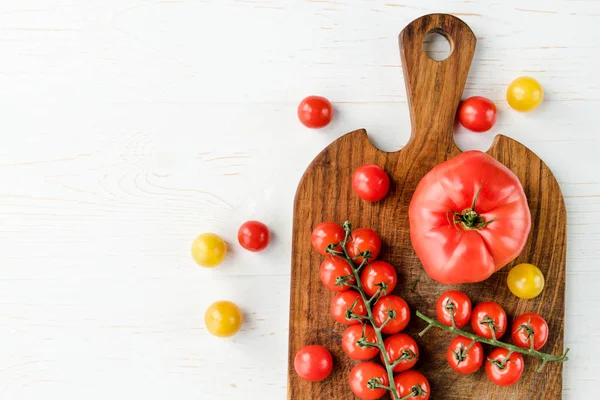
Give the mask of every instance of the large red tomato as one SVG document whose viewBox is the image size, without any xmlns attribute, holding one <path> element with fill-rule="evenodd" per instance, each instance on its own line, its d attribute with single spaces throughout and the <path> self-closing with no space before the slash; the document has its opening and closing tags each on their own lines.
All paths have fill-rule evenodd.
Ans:
<svg viewBox="0 0 600 400">
<path fill-rule="evenodd" d="M 524 247 L 531 227 L 531 217 L 524 191 L 517 177 L 506 167 L 485 153 L 478 151 L 467 151 L 433 168 L 418 184 L 409 207 L 410 232 L 412 244 L 426 271 L 432 278 L 443 284 L 471 283 L 484 280 L 518 256 Z"/>
</svg>

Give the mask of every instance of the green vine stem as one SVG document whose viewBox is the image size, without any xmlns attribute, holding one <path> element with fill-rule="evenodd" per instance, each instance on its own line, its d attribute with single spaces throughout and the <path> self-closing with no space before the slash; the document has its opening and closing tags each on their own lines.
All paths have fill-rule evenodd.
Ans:
<svg viewBox="0 0 600 400">
<path fill-rule="evenodd" d="M 418 335 L 422 337 L 431 327 L 436 327 L 456 334 L 471 339 L 473 343 L 478 342 L 484 343 L 509 350 L 509 354 L 514 353 L 518 353 L 535 357 L 542 359 L 542 363 L 536 372 L 541 372 L 547 362 L 564 362 L 568 360 L 567 355 L 569 351 L 568 347 L 563 354 L 558 356 L 540 352 L 535 350 L 532 348 L 523 348 L 510 344 L 499 341 L 494 337 L 493 339 L 482 337 L 472 333 L 464 331 L 456 327 L 454 323 L 453 312 L 451 315 L 453 322 L 453 326 L 448 326 L 430 318 L 417 311 L 415 315 L 429 324 Z M 508 355 L 505 359 L 509 359 Z"/>
</svg>

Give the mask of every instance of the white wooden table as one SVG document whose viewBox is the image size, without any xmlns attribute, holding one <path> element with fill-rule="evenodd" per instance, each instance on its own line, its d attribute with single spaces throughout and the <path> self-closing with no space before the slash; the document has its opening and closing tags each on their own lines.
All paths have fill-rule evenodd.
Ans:
<svg viewBox="0 0 600 400">
<path fill-rule="evenodd" d="M 410 20 L 429 12 L 451 12 L 467 21 L 479 39 L 465 95 L 483 95 L 497 102 L 500 120 L 490 133 L 479 135 L 459 130 L 455 139 L 462 149 L 486 149 L 499 132 L 523 142 L 546 161 L 561 184 L 568 210 L 568 260 L 566 338 L 572 357 L 564 368 L 564 399 L 594 399 L 600 392 L 600 159 L 599 1 L 554 0 L 434 1 L 407 0 L 363 1 L 221 0 L 14 0 L 0 0 L 0 136 L 0 400 L 46 399 L 285 399 L 286 387 L 292 197 L 301 174 L 317 152 L 341 134 L 360 127 L 367 128 L 375 144 L 388 151 L 402 147 L 409 137 L 409 117 L 397 46 L 397 34 Z M 210 336 L 203 326 L 204 309 L 218 298 L 235 301 L 244 309 L 246 321 L 242 331 L 229 341 Z M 544 85 L 546 98 L 541 108 L 530 114 L 517 114 L 507 106 L 504 95 L 507 84 L 519 75 L 533 75 Z M 219 233 L 231 243 L 232 251 L 223 265 L 211 271 L 196 267 L 189 254 L 191 239 L 205 230 Z M 300 125 L 295 116 L 298 100 L 312 93 L 331 98 L 338 115 L 325 130 L 311 131 Z M 268 251 L 251 255 L 236 244 L 237 227 L 247 219 L 258 219 L 270 225 L 275 235 Z"/>
</svg>

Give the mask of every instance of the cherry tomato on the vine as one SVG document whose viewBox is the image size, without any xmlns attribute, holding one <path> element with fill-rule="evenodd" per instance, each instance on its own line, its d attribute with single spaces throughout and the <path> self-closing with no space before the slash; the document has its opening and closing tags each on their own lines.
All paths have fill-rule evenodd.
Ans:
<svg viewBox="0 0 600 400">
<path fill-rule="evenodd" d="M 399 374 L 394 377 L 394 383 L 401 398 L 414 394 L 412 399 L 425 400 L 429 399 L 431 390 L 428 380 L 420 373 L 414 370 L 410 370 Z"/>
<path fill-rule="evenodd" d="M 514 320 L 512 331 L 512 339 L 515 345 L 524 348 L 531 348 L 532 340 L 534 350 L 538 350 L 546 344 L 548 337 L 548 326 L 544 318 L 537 314 L 533 313 L 525 313 Z"/>
<path fill-rule="evenodd" d="M 507 279 L 507 283 L 510 290 L 517 297 L 524 299 L 531 299 L 537 297 L 543 290 L 545 283 L 544 276 L 540 269 L 531 264 L 523 263 L 512 268 L 509 272 Z"/>
<path fill-rule="evenodd" d="M 270 238 L 270 233 L 268 227 L 260 221 L 248 221 L 241 225 L 238 231 L 238 241 L 243 248 L 255 252 L 263 250 L 269 244 Z"/>
<path fill-rule="evenodd" d="M 478 96 L 473 96 L 463 101 L 459 107 L 458 116 L 460 123 L 466 128 L 475 132 L 485 132 L 492 128 L 496 121 L 496 106 L 492 101 L 484 97 Z"/>
<path fill-rule="evenodd" d="M 333 115 L 333 108 L 331 102 L 326 98 L 319 96 L 308 96 L 301 101 L 298 107 L 297 113 L 299 119 L 302 124 L 309 128 L 323 128 L 331 122 Z"/>
<path fill-rule="evenodd" d="M 355 280 L 351 267 L 344 259 L 337 257 L 327 257 L 322 261 L 320 268 L 320 278 L 323 284 L 330 290 L 337 292 L 342 292 L 347 290 L 351 287 L 347 284 L 339 284 L 339 278 L 349 277 L 346 283 L 354 284 Z"/>
<path fill-rule="evenodd" d="M 445 325 L 452 326 L 451 312 L 454 311 L 454 318 L 456 327 L 461 328 L 467 324 L 470 320 L 471 314 L 471 302 L 468 296 L 460 291 L 450 290 L 441 295 L 438 300 L 436 306 L 436 311 L 438 320 Z"/>
<path fill-rule="evenodd" d="M 333 222 L 324 222 L 317 225 L 312 232 L 312 245 L 321 255 L 329 255 L 326 251 L 327 247 L 331 244 L 337 244 L 343 241 L 345 237 L 345 233 L 343 228 L 340 225 Z M 341 250 L 340 245 L 335 250 Z"/>
<path fill-rule="evenodd" d="M 447 360 L 452 369 L 462 374 L 470 374 L 478 370 L 483 365 L 484 353 L 481 343 L 476 342 L 472 345 L 472 340 L 462 336 L 456 336 L 450 344 L 447 351 Z"/>
<path fill-rule="evenodd" d="M 379 388 L 371 389 L 368 386 L 368 382 L 372 379 L 377 379 L 382 386 L 389 386 L 389 380 L 386 370 L 381 365 L 371 362 L 364 362 L 355 366 L 351 371 L 349 381 L 351 389 L 356 396 L 362 399 L 372 400 L 380 398 L 386 394 L 387 390 Z"/>
<path fill-rule="evenodd" d="M 508 359 L 509 360 L 504 361 L 508 354 L 508 350 L 503 348 L 495 348 L 489 355 L 485 366 L 486 374 L 491 381 L 497 385 L 502 386 L 510 386 L 517 382 L 522 376 L 524 368 L 524 361 L 522 355 L 518 353 L 512 353 Z"/>
<path fill-rule="evenodd" d="M 358 343 L 360 339 L 364 337 L 364 341 L 377 344 L 378 342 L 374 328 L 368 324 L 356 324 L 348 327 L 344 332 L 342 336 L 342 348 L 347 355 L 353 360 L 366 361 L 372 359 L 379 353 L 379 349 L 376 347 L 360 346 Z"/>
<path fill-rule="evenodd" d="M 198 264 L 204 267 L 212 268 L 220 264 L 223 260 L 227 252 L 227 247 L 225 241 L 219 236 L 213 233 L 204 233 L 196 237 L 192 245 L 191 253 L 194 259 Z"/>
<path fill-rule="evenodd" d="M 393 295 L 388 295 L 378 300 L 372 310 L 374 321 L 377 327 L 379 327 L 387 320 L 390 313 L 395 314 L 394 318 L 389 320 L 382 329 L 383 334 L 394 334 L 403 330 L 408 324 L 410 320 L 410 310 L 408 304 L 400 297 Z"/>
<path fill-rule="evenodd" d="M 544 96 L 543 89 L 539 82 L 533 78 L 525 76 L 515 79 L 508 87 L 506 97 L 510 107 L 520 112 L 528 112 L 538 107 L 541 103 Z"/>
<path fill-rule="evenodd" d="M 354 171 L 352 178 L 352 186 L 355 193 L 364 200 L 372 202 L 376 202 L 384 198 L 387 194 L 390 187 L 390 181 L 389 177 L 381 167 L 373 164 L 365 164 Z"/>
<path fill-rule="evenodd" d="M 471 324 L 474 332 L 478 335 L 487 338 L 493 338 L 491 328 L 493 323 L 496 339 L 500 339 L 505 333 L 507 326 L 507 317 L 503 308 L 495 302 L 484 302 L 477 305 L 473 310 L 471 318 Z"/>
<path fill-rule="evenodd" d="M 224 337 L 228 337 L 233 335 L 238 332 L 242 324 L 243 319 L 241 310 L 237 306 L 237 305 L 229 301 L 218 301 L 209 306 L 205 313 L 205 324 L 209 332 L 215 336 Z"/>
<path fill-rule="evenodd" d="M 375 261 L 364 267 L 364 268 L 361 274 L 361 282 L 363 289 L 368 296 L 373 296 L 384 283 L 386 288 L 385 292 L 382 291 L 383 294 L 390 294 L 396 286 L 397 280 L 397 274 L 395 268 L 388 263 L 381 261 Z"/>
<path fill-rule="evenodd" d="M 351 231 L 351 238 L 347 244 L 347 251 L 350 257 L 354 258 L 355 256 L 354 262 L 359 264 L 363 261 L 363 257 L 358 255 L 366 251 L 371 252 L 371 258 L 367 261 L 372 262 L 377 258 L 381 249 L 381 240 L 377 234 L 373 230 L 366 228 L 359 228 Z"/>
<path fill-rule="evenodd" d="M 416 364 L 419 354 L 419 349 L 417 343 L 413 338 L 405 334 L 400 333 L 390 336 L 384 340 L 384 346 L 390 362 L 392 364 L 402 357 L 402 360 L 393 368 L 393 372 L 399 373 L 410 369 Z M 382 362 L 384 362 L 383 355 L 380 355 Z"/>
<path fill-rule="evenodd" d="M 333 360 L 329 351 L 324 347 L 317 345 L 310 345 L 302 348 L 296 355 L 294 361 L 294 367 L 298 375 L 303 379 L 310 381 L 322 381 L 328 377 L 333 367 Z"/>
<path fill-rule="evenodd" d="M 347 311 L 351 310 L 353 314 L 363 316 L 367 315 L 365 304 L 361 296 L 358 292 L 351 290 L 348 291 L 340 292 L 333 297 L 330 310 L 333 317 L 337 322 L 347 325 L 359 324 L 361 321 L 354 319 L 350 320 L 346 318 Z"/>
</svg>

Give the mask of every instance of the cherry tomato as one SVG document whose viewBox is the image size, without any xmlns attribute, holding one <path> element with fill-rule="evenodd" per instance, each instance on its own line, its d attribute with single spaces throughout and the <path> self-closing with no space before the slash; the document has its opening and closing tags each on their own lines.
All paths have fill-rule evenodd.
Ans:
<svg viewBox="0 0 600 400">
<path fill-rule="evenodd" d="M 246 249 L 253 252 L 261 251 L 269 245 L 270 237 L 270 233 L 268 227 L 264 224 L 258 221 L 248 221 L 241 225 L 238 231 L 238 240 L 241 246 Z"/>
<path fill-rule="evenodd" d="M 507 317 L 505 312 L 501 306 L 493 302 L 484 302 L 477 305 L 472 312 L 471 323 L 473 330 L 477 335 L 488 338 L 492 338 L 491 324 L 493 324 L 496 339 L 500 339 L 505 333 L 507 326 Z"/>
<path fill-rule="evenodd" d="M 327 247 L 331 244 L 336 244 L 343 241 L 345 237 L 344 229 L 339 225 L 333 222 L 323 222 L 315 227 L 312 233 L 312 245 L 321 255 L 329 255 L 326 251 Z M 342 250 L 339 245 L 335 250 Z"/>
<path fill-rule="evenodd" d="M 447 360 L 452 369 L 462 374 L 470 374 L 478 370 L 483 365 L 484 354 L 482 346 L 478 341 L 471 345 L 472 340 L 462 336 L 456 336 L 450 344 L 447 351 Z"/>
<path fill-rule="evenodd" d="M 353 360 L 366 361 L 372 359 L 379 353 L 379 349 L 375 347 L 363 347 L 358 344 L 359 340 L 364 337 L 363 340 L 372 343 L 378 343 L 378 342 L 374 328 L 370 325 L 366 324 L 356 324 L 348 327 L 344 332 L 342 336 L 342 348 L 347 355 Z"/>
<path fill-rule="evenodd" d="M 361 281 L 363 289 L 368 296 L 373 296 L 381 286 L 383 283 L 386 289 L 387 290 L 380 292 L 384 295 L 391 293 L 396 286 L 397 280 L 397 274 L 393 266 L 388 263 L 381 261 L 374 261 L 365 267 L 361 275 Z"/>
<path fill-rule="evenodd" d="M 393 363 L 400 358 L 404 359 L 398 363 L 396 367 L 393 368 L 393 372 L 399 373 L 407 370 L 411 368 L 416 364 L 419 354 L 419 349 L 415 340 L 411 337 L 405 334 L 395 334 L 384 340 L 384 346 L 390 363 Z M 383 364 L 384 362 L 383 355 L 380 355 Z"/>
<path fill-rule="evenodd" d="M 414 370 L 410 370 L 399 374 L 394 377 L 394 383 L 401 398 L 403 398 L 413 394 L 412 399 L 416 399 L 425 400 L 429 399 L 431 390 L 428 380 L 420 373 Z"/>
<path fill-rule="evenodd" d="M 373 230 L 366 228 L 359 228 L 351 231 L 351 238 L 348 242 L 346 248 L 350 257 L 355 258 L 354 261 L 359 264 L 363 261 L 363 257 L 358 255 L 365 251 L 370 251 L 372 257 L 367 261 L 372 262 L 377 258 L 381 249 L 381 240 L 377 234 Z"/>
<path fill-rule="evenodd" d="M 348 310 L 351 310 L 354 314 L 363 316 L 367 315 L 366 308 L 361 296 L 358 292 L 350 290 L 336 294 L 332 299 L 330 311 L 334 319 L 340 323 L 347 325 L 360 324 L 360 320 L 352 320 L 346 319 L 346 314 Z"/>
<path fill-rule="evenodd" d="M 517 382 L 522 376 L 524 368 L 524 361 L 522 355 L 518 353 L 512 353 L 505 363 L 504 360 L 508 354 L 508 350 L 503 348 L 495 348 L 489 355 L 485 366 L 486 374 L 491 381 L 497 385 L 502 386 L 510 386 Z M 504 365 L 500 365 L 503 361 Z"/>
<path fill-rule="evenodd" d="M 438 300 L 436 306 L 436 311 L 438 320 L 445 325 L 452 326 L 451 312 L 453 312 L 456 327 L 461 328 L 467 324 L 470 320 L 471 314 L 471 302 L 468 296 L 460 291 L 450 290 L 441 295 Z"/>
<path fill-rule="evenodd" d="M 374 389 L 369 389 L 368 382 L 371 380 L 377 380 L 381 385 L 388 386 L 389 382 L 388 376 L 386 370 L 381 366 L 372 362 L 363 362 L 354 367 L 351 372 L 349 381 L 351 389 L 356 396 L 362 399 L 379 399 L 387 393 L 387 390 L 378 388 Z"/>
<path fill-rule="evenodd" d="M 376 202 L 384 198 L 388 193 L 390 186 L 390 181 L 389 177 L 381 167 L 373 164 L 365 164 L 354 171 L 352 178 L 352 186 L 355 193 L 364 200 L 372 202 Z"/>
<path fill-rule="evenodd" d="M 526 112 L 531 111 L 540 105 L 544 96 L 543 89 L 539 82 L 533 78 L 525 76 L 516 79 L 508 86 L 506 98 L 510 107 L 519 112 Z"/>
<path fill-rule="evenodd" d="M 355 279 L 353 275 L 353 272 L 349 264 L 343 259 L 336 257 L 327 257 L 322 263 L 320 267 L 320 278 L 323 284 L 330 290 L 337 292 L 342 292 L 347 290 L 351 287 L 346 284 L 341 284 L 338 282 L 338 278 L 350 277 L 347 282 L 351 284 L 355 283 Z"/>
<path fill-rule="evenodd" d="M 484 97 L 478 96 L 473 96 L 463 101 L 459 107 L 458 116 L 460 123 L 466 128 L 475 132 L 485 132 L 492 128 L 496 121 L 496 106 L 492 101 Z"/>
<path fill-rule="evenodd" d="M 209 306 L 205 313 L 205 324 L 209 332 L 215 336 L 224 337 L 228 337 L 233 335 L 238 332 L 242 324 L 243 319 L 241 310 L 237 306 L 237 305 L 229 301 L 218 301 Z"/>
<path fill-rule="evenodd" d="M 308 96 L 301 101 L 298 107 L 297 113 L 299 119 L 302 124 L 309 128 L 323 128 L 331 122 L 333 115 L 333 107 L 329 100 L 323 97 L 317 96 Z"/>
<path fill-rule="evenodd" d="M 518 346 L 524 348 L 530 348 L 533 340 L 533 349 L 538 350 L 546 344 L 548 337 L 548 326 L 544 318 L 537 314 L 533 313 L 527 313 L 516 318 L 513 324 L 512 337 L 513 342 Z"/>
<path fill-rule="evenodd" d="M 298 375 L 303 379 L 310 381 L 322 381 L 328 377 L 333 367 L 333 360 L 329 351 L 324 347 L 317 345 L 310 345 L 302 348 L 296 355 L 294 361 L 294 367 Z"/>
<path fill-rule="evenodd" d="M 517 297 L 524 299 L 531 299 L 537 297 L 543 290 L 545 283 L 544 276 L 540 269 L 531 264 L 523 263 L 516 266 L 510 270 L 507 279 L 507 283 L 510 290 Z"/>
<path fill-rule="evenodd" d="M 406 302 L 400 297 L 392 295 L 388 295 L 378 300 L 372 310 L 374 321 L 377 327 L 381 326 L 383 322 L 387 320 L 391 311 L 394 311 L 395 317 L 389 320 L 381 331 L 385 334 L 394 334 L 403 330 L 408 324 L 410 320 L 410 310 Z"/>
<path fill-rule="evenodd" d="M 212 268 L 220 264 L 223 260 L 227 252 L 227 247 L 225 241 L 219 236 L 213 233 L 204 233 L 196 237 L 191 247 L 192 256 L 196 262 L 198 264 L 204 267 Z"/>
</svg>

